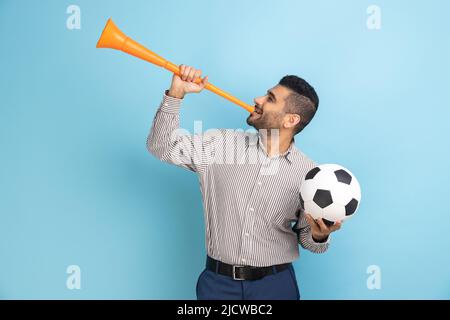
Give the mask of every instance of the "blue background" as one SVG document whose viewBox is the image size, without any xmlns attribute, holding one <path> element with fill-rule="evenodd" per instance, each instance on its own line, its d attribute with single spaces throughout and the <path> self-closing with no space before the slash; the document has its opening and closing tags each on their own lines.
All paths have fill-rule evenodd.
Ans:
<svg viewBox="0 0 450 320">
<path fill-rule="evenodd" d="M 358 177 L 364 196 L 358 213 L 335 234 L 329 252 L 319 256 L 303 251 L 295 266 L 303 299 L 424 299 L 450 297 L 448 184 L 450 156 L 449 147 L 450 88 L 449 1 L 429 1 L 243 1 L 10 1 L 0 0 L 0 148 L 0 298 L 113 299 L 194 299 L 197 278 L 205 263 L 204 228 L 201 200 L 196 174 L 159 162 L 146 151 L 146 138 L 164 90 L 170 86 L 171 73 L 118 51 L 94 48 L 107 19 L 111 17 L 125 33 L 176 64 L 183 63 L 201 68 L 213 83 L 250 104 L 287 74 L 301 75 L 316 87 L 321 100 L 319 111 L 310 126 L 296 138 L 297 146 L 317 162 L 343 164 Z M 203 128 L 246 128 L 246 111 L 208 91 L 188 96 L 182 109 L 182 126 L 192 132 L 194 120 L 203 120 Z M 73 264 L 81 267 L 81 290 L 66 289 L 66 267 Z M 73 3 L 81 7 L 81 30 L 66 29 L 67 7 Z M 381 30 L 368 30 L 366 8 L 373 3 L 381 7 Z M 366 285 L 368 265 L 381 267 L 381 290 L 369 290 Z"/>
</svg>

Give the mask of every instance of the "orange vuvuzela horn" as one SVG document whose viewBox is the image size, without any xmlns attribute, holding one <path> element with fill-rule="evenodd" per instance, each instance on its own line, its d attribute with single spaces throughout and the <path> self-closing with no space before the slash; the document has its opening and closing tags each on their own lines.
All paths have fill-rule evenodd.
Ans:
<svg viewBox="0 0 450 320">
<path fill-rule="evenodd" d="M 180 75 L 179 67 L 151 51 L 127 36 L 115 25 L 111 19 L 109 18 L 97 44 L 96 48 L 109 48 L 119 50 L 164 68 L 178 75 Z M 254 107 L 247 104 L 242 101 L 218 88 L 210 83 L 208 83 L 205 88 L 244 108 L 249 112 L 254 112 Z M 202 78 L 195 78 L 194 82 L 199 83 Z"/>
</svg>

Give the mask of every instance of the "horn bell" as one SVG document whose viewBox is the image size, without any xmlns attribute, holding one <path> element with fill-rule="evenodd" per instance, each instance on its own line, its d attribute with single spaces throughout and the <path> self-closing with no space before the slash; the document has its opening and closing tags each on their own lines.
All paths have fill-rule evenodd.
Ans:
<svg viewBox="0 0 450 320">
<path fill-rule="evenodd" d="M 97 43 L 96 48 L 109 48 L 118 50 L 122 50 L 123 45 L 127 37 L 114 23 L 111 18 L 109 18 L 101 35 Z"/>
</svg>

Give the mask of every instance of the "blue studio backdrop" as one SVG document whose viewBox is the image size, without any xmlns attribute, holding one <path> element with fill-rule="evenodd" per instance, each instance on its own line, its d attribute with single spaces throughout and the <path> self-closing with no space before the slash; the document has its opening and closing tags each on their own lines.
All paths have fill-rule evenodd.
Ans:
<svg viewBox="0 0 450 320">
<path fill-rule="evenodd" d="M 351 1 L 249 0 L 55 1 L 0 1 L 0 218 L 0 299 L 195 299 L 195 284 L 205 262 L 204 226 L 200 191 L 196 174 L 158 161 L 146 150 L 146 138 L 164 90 L 170 86 L 171 73 L 118 51 L 94 48 L 109 16 L 129 36 L 172 62 L 200 67 L 214 84 L 250 104 L 287 74 L 296 74 L 308 80 L 317 90 L 321 101 L 317 116 L 296 139 L 297 146 L 318 163 L 338 163 L 353 171 L 362 186 L 362 201 L 358 213 L 333 235 L 329 252 L 318 256 L 303 250 L 294 265 L 303 299 L 441 299 L 450 298 L 449 207 L 446 203 L 450 173 L 449 125 L 450 111 L 450 43 L 450 2 L 444 0 L 420 1 Z M 194 121 L 202 121 L 202 128 L 247 128 L 245 110 L 208 91 L 186 97 L 181 112 L 181 126 L 193 133 Z M 79 8 L 79 26 L 73 16 Z"/>
</svg>

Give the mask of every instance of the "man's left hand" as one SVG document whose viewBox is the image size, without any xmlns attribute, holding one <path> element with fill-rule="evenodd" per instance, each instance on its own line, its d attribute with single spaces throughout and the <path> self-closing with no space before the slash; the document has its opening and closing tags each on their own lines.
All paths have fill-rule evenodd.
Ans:
<svg viewBox="0 0 450 320">
<path fill-rule="evenodd" d="M 343 221 L 338 221 L 336 222 L 332 225 L 328 227 L 321 218 L 316 220 L 309 214 L 305 213 L 306 219 L 310 226 L 311 226 L 312 236 L 314 241 L 317 242 L 323 242 L 327 241 L 328 237 L 331 233 L 340 229 L 342 225 Z"/>
</svg>

